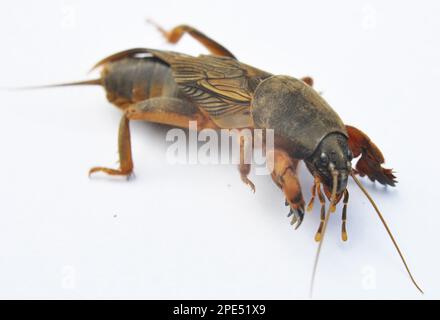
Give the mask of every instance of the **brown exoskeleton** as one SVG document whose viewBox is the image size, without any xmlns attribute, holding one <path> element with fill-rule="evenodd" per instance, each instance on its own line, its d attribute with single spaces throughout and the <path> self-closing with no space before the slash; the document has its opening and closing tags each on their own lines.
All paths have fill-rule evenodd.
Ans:
<svg viewBox="0 0 440 320">
<path fill-rule="evenodd" d="M 355 175 L 365 176 L 384 185 L 394 186 L 396 182 L 392 170 L 383 168 L 384 158 L 377 146 L 359 129 L 345 124 L 336 113 L 313 87 L 313 80 L 308 77 L 299 79 L 271 74 L 240 62 L 225 48 L 196 29 L 182 24 L 168 32 L 158 27 L 169 42 L 176 44 L 185 32 L 198 40 L 210 51 L 211 55 L 192 56 L 180 53 L 141 48 L 132 49 L 114 54 L 99 62 L 94 68 L 101 68 L 101 79 L 63 85 L 86 84 L 100 85 L 105 88 L 108 100 L 122 111 L 118 140 L 120 164 L 119 168 L 93 167 L 89 173 L 103 172 L 110 175 L 129 176 L 134 172 L 130 141 L 130 121 L 137 120 L 153 122 L 187 129 L 190 121 L 196 121 L 198 131 L 205 128 L 222 129 L 241 129 L 246 128 L 273 129 L 275 134 L 274 164 L 271 173 L 274 181 L 284 193 L 292 221 L 298 228 L 304 218 L 305 204 L 296 170 L 299 161 L 304 161 L 315 180 L 308 209 L 312 208 L 315 197 L 318 196 L 321 206 L 321 222 L 315 237 L 319 244 L 314 273 L 330 213 L 339 201 L 343 200 L 342 229 L 342 240 L 347 240 L 346 222 L 348 197 L 347 183 L 350 175 L 372 203 L 398 251 L 414 284 L 421 291 L 413 278 L 395 241 L 376 206 Z M 241 179 L 255 190 L 253 183 L 247 178 L 251 168 L 248 163 L 240 162 L 239 169 Z M 352 160 L 359 157 L 356 168 L 352 169 Z M 326 197 L 330 200 L 329 211 L 325 210 Z"/>
</svg>

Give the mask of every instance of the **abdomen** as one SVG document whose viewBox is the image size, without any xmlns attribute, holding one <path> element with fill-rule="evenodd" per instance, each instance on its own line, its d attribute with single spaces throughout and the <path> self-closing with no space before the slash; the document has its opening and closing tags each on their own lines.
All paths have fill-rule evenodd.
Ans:
<svg viewBox="0 0 440 320">
<path fill-rule="evenodd" d="M 180 91 L 174 80 L 169 66 L 157 59 L 148 57 L 149 58 L 126 58 L 106 65 L 102 73 L 102 81 L 107 93 L 107 97 L 110 102 L 123 109 L 134 103 L 142 101 L 150 98 L 161 97 L 168 97 L 186 99 Z"/>
</svg>

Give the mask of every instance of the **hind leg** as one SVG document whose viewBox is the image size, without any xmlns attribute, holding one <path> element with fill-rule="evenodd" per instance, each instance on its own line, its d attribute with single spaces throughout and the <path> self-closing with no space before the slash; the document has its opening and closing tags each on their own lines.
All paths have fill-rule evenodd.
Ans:
<svg viewBox="0 0 440 320">
<path fill-rule="evenodd" d="M 209 128 L 217 128 L 212 122 L 199 112 L 197 108 L 186 102 L 178 99 L 168 98 L 153 98 L 130 106 L 126 109 L 120 123 L 118 137 L 118 147 L 120 168 L 115 169 L 104 167 L 94 167 L 89 170 L 89 175 L 98 172 L 103 172 L 109 175 L 116 176 L 125 176 L 128 178 L 133 172 L 133 165 L 129 122 L 132 120 L 139 120 L 169 125 L 182 128 L 188 128 L 190 121 L 196 121 L 198 129 Z"/>
<path fill-rule="evenodd" d="M 205 47 L 211 54 L 221 56 L 236 58 L 231 52 L 219 43 L 206 35 L 200 31 L 188 25 L 179 25 L 167 31 L 162 27 L 156 23 L 152 20 L 148 20 L 148 22 L 155 26 L 157 29 L 164 37 L 169 43 L 174 44 L 178 43 L 181 39 L 184 34 L 188 34 L 195 39 Z M 300 79 L 311 87 L 314 82 L 312 77 L 307 76 Z"/>
<path fill-rule="evenodd" d="M 220 44 L 203 33 L 196 29 L 190 26 L 186 25 L 180 25 L 174 28 L 169 31 L 167 31 L 159 25 L 151 20 L 147 21 L 153 24 L 169 43 L 176 44 L 182 37 L 186 33 L 188 34 L 202 44 L 211 54 L 221 56 L 225 56 L 235 58 L 235 56 L 228 50 Z"/>
</svg>

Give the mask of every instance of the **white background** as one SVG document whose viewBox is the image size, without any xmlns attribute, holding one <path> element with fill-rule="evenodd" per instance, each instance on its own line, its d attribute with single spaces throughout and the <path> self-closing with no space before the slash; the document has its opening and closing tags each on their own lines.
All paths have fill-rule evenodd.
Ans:
<svg viewBox="0 0 440 320">
<path fill-rule="evenodd" d="M 0 298 L 161 298 L 298 299 L 307 298 L 313 260 L 317 244 L 312 240 L 319 223 L 318 209 L 308 216 L 297 232 L 290 227 L 282 194 L 268 176 L 250 176 L 258 188 L 255 195 L 240 180 L 235 165 L 171 165 L 166 162 L 166 130 L 156 125 L 137 123 L 131 125 L 136 178 L 128 182 L 104 178 L 88 179 L 87 170 L 94 165 L 116 166 L 117 132 L 120 112 L 108 103 L 101 88 L 92 86 L 37 91 L 0 93 Z M 85 74 L 96 61 L 117 51 L 133 47 L 148 47 L 181 51 L 194 54 L 206 52 L 188 36 L 176 47 L 167 44 L 144 19 L 152 18 L 169 28 L 181 23 L 191 24 L 221 42 L 244 62 L 274 73 L 314 77 L 318 89 L 346 122 L 365 130 L 384 152 L 388 166 L 396 169 L 399 180 L 398 188 L 387 188 L 363 181 L 382 209 L 426 295 L 422 297 L 412 285 L 382 226 L 363 196 L 352 182 L 348 221 L 349 241 L 343 244 L 340 239 L 340 211 L 331 219 L 321 258 L 314 298 L 406 298 L 440 298 L 438 231 L 440 221 L 437 184 L 440 59 L 440 4 L 435 1 L 195 1 L 73 1 L 2 1 L 0 5 L 0 87 L 53 83 L 97 77 Z M 306 198 L 310 195 L 311 177 L 302 165 L 300 173 Z"/>
</svg>

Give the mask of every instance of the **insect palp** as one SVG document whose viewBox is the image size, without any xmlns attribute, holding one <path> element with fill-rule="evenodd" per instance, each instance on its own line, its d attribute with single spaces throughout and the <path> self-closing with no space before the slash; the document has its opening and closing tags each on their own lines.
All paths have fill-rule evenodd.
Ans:
<svg viewBox="0 0 440 320">
<path fill-rule="evenodd" d="M 311 279 L 310 290 L 310 297 L 312 297 L 317 268 L 321 250 L 328 222 L 330 217 L 331 209 L 331 204 L 335 202 L 336 198 L 336 194 L 338 181 L 338 173 L 336 170 L 332 170 L 333 185 L 330 200 L 330 206 L 326 215 L 324 210 L 324 213 L 325 217 L 321 232 L 318 246 L 315 258 L 313 270 Z"/>
<path fill-rule="evenodd" d="M 347 207 L 349 199 L 349 193 L 347 189 L 345 189 L 344 194 L 343 205 L 342 218 L 341 237 L 343 241 L 347 241 L 348 239 L 346 227 L 347 213 Z"/>
<path fill-rule="evenodd" d="M 317 190 L 319 199 L 321 206 L 320 216 L 321 218 L 320 224 L 317 231 L 315 235 L 315 241 L 318 242 L 321 240 L 323 225 L 324 227 L 325 214 L 326 208 L 325 203 L 326 203 L 324 194 L 323 193 L 320 185 L 318 185 Z"/>
<path fill-rule="evenodd" d="M 320 181 L 318 176 L 315 176 L 314 178 L 314 182 L 311 189 L 311 198 L 307 207 L 307 211 L 310 212 L 312 211 L 314 204 L 314 203 L 316 196 L 316 191 L 319 187 L 320 189 Z"/>
</svg>

